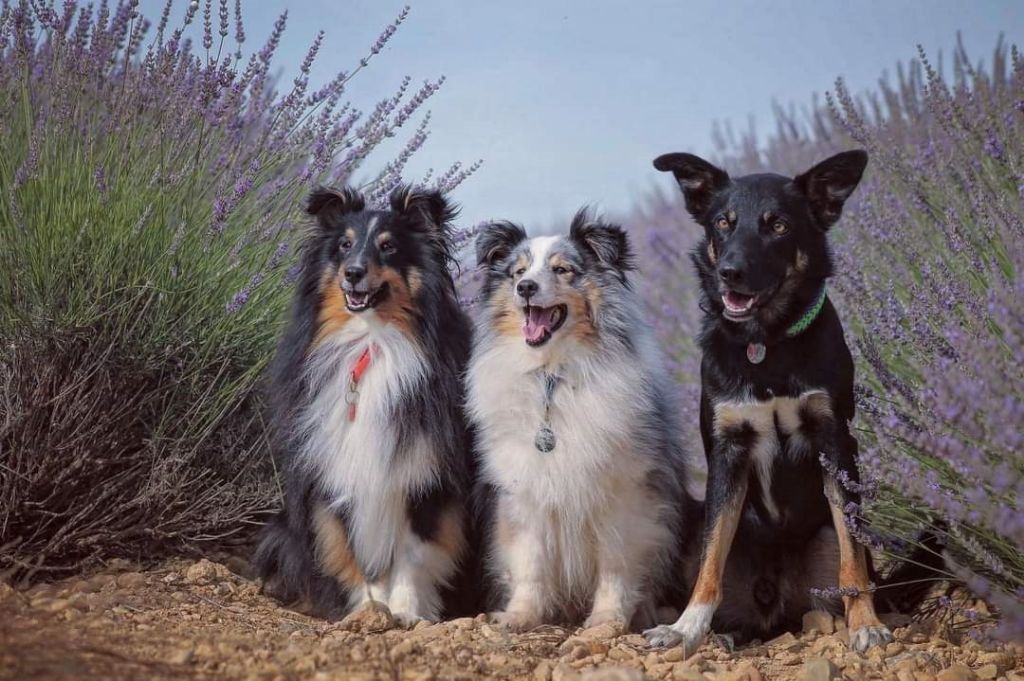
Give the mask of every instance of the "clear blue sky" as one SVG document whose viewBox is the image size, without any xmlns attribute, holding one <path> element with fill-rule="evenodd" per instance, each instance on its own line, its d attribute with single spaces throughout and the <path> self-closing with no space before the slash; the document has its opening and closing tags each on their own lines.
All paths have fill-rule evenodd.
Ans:
<svg viewBox="0 0 1024 681">
<path fill-rule="evenodd" d="M 867 90 L 899 61 L 913 57 L 918 42 L 931 54 L 950 49 L 959 30 L 973 59 L 987 61 L 1001 31 L 1010 43 L 1024 38 L 1024 2 L 1005 0 L 817 0 L 766 2 L 755 0 L 548 1 L 410 0 L 412 13 L 387 48 L 353 84 L 350 91 L 358 108 L 370 110 L 377 99 L 390 95 L 406 74 L 416 83 L 444 74 L 448 82 L 429 104 L 433 114 L 432 136 L 410 167 L 410 179 L 417 179 L 428 166 L 443 169 L 453 160 L 485 159 L 483 168 L 456 192 L 465 225 L 500 217 L 518 220 L 535 229 L 564 220 L 584 202 L 613 213 L 625 210 L 650 187 L 668 181 L 651 167 L 651 159 L 665 151 L 711 152 L 711 125 L 718 119 L 744 128 L 752 115 L 761 131 L 772 129 L 771 102 L 805 105 L 842 75 L 855 91 Z M 290 77 L 318 29 L 327 33 L 312 77 L 317 82 L 353 65 L 405 3 L 391 0 L 243 0 L 248 52 L 260 48 L 279 12 L 289 9 L 289 23 L 276 61 Z M 155 20 L 163 0 L 142 0 L 141 9 Z M 388 154 L 377 154 L 368 167 L 385 162 Z M 184 10 L 184 0 L 175 8 L 176 19 Z"/>
</svg>

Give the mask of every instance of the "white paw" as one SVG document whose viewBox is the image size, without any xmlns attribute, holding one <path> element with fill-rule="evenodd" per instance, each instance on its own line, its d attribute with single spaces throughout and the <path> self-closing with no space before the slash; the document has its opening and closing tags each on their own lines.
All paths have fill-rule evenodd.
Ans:
<svg viewBox="0 0 1024 681">
<path fill-rule="evenodd" d="M 623 612 L 616 610 L 604 610 L 602 611 L 593 611 L 583 624 L 584 629 L 606 624 L 620 625 L 623 630 L 628 624 L 629 619 Z"/>
<path fill-rule="evenodd" d="M 873 647 L 886 644 L 894 640 L 893 634 L 883 625 L 870 625 L 863 626 L 850 633 L 850 648 L 855 651 L 862 653 Z"/>
<path fill-rule="evenodd" d="M 397 625 L 402 628 L 411 628 L 420 621 L 429 620 L 434 621 L 428 617 L 413 613 L 405 612 L 393 612 L 392 615 Z"/>
<path fill-rule="evenodd" d="M 660 625 L 642 632 L 644 636 L 652 647 L 663 648 L 675 647 L 683 642 L 683 636 L 671 625 Z"/>
<path fill-rule="evenodd" d="M 541 617 L 533 613 L 522 611 L 501 611 L 490 614 L 492 622 L 515 632 L 520 632 L 532 629 L 539 626 L 543 623 Z"/>
</svg>

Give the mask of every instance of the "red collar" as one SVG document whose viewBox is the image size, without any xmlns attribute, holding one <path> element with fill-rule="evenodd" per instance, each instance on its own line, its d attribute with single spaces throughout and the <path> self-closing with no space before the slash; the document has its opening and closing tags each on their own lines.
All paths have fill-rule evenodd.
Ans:
<svg viewBox="0 0 1024 681">
<path fill-rule="evenodd" d="M 346 397 L 349 406 L 348 413 L 348 419 L 350 422 L 355 420 L 356 414 L 356 409 L 359 395 L 358 388 L 359 383 L 369 366 L 372 358 L 372 346 L 367 346 L 354 365 L 350 375 L 350 382 L 349 391 Z"/>
</svg>

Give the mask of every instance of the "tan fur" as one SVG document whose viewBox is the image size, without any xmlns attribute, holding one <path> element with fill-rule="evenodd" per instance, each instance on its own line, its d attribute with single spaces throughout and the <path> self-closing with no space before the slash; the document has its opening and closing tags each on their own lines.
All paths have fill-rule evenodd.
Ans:
<svg viewBox="0 0 1024 681">
<path fill-rule="evenodd" d="M 522 311 L 517 308 L 504 289 L 500 288 L 492 294 L 492 305 L 496 308 L 495 321 L 494 325 L 500 334 L 507 336 L 521 336 L 523 323 Z"/>
<path fill-rule="evenodd" d="M 375 311 L 382 321 L 393 324 L 399 328 L 409 337 L 414 337 L 415 327 L 414 307 L 413 295 L 409 285 L 398 271 L 388 267 L 381 268 L 371 267 L 367 274 L 367 279 L 373 289 L 387 282 L 389 290 L 386 299 L 375 307 Z"/>
<path fill-rule="evenodd" d="M 795 272 L 805 272 L 809 264 L 809 258 L 805 252 L 799 249 L 796 252 L 794 267 Z"/>
<path fill-rule="evenodd" d="M 691 605 L 717 604 L 720 600 L 722 592 L 722 579 L 726 562 L 735 534 L 746 494 L 747 482 L 746 476 L 741 476 L 742 483 L 737 484 L 728 502 L 724 504 L 705 543 L 700 570 L 690 601 Z"/>
<path fill-rule="evenodd" d="M 566 293 L 562 300 L 567 306 L 569 315 L 573 320 L 572 327 L 567 331 L 575 340 L 585 343 L 595 343 L 597 336 L 597 332 L 593 324 L 591 303 L 588 295 L 574 288 L 567 287 Z M 591 285 L 591 289 L 597 288 Z"/>
<path fill-rule="evenodd" d="M 712 264 L 717 264 L 717 256 L 715 250 L 714 243 L 711 241 L 709 241 L 707 250 L 709 259 Z"/>
<path fill-rule="evenodd" d="M 317 318 L 318 326 L 317 332 L 310 349 L 314 348 L 330 336 L 338 331 L 351 319 L 351 315 L 347 309 L 344 295 L 341 289 L 336 273 L 325 273 L 321 281 L 320 288 L 321 299 Z"/>
<path fill-rule="evenodd" d="M 354 557 L 344 528 L 340 520 L 324 506 L 318 506 L 314 513 L 314 530 L 316 541 L 316 557 L 324 573 L 333 577 L 350 589 L 363 585 L 366 581 Z"/>
<path fill-rule="evenodd" d="M 391 232 L 387 231 L 382 231 L 377 234 L 375 238 L 375 243 L 378 247 L 385 242 L 392 238 Z"/>
<path fill-rule="evenodd" d="M 423 285 L 423 277 L 422 273 L 418 268 L 410 267 L 406 277 L 409 289 L 413 297 L 417 296 L 421 290 Z"/>
<path fill-rule="evenodd" d="M 466 538 L 463 530 L 464 526 L 464 514 L 461 505 L 453 504 L 442 512 L 437 535 L 432 541 L 454 560 L 460 559 L 466 548 Z"/>
<path fill-rule="evenodd" d="M 843 597 L 846 612 L 847 626 L 851 632 L 865 626 L 881 626 L 874 608 L 872 594 L 867 590 L 870 586 L 865 548 L 853 538 L 846 524 L 841 504 L 842 495 L 835 480 L 830 478 L 825 483 L 827 496 L 839 546 L 839 584 L 840 588 L 853 586 L 860 590 L 860 595 L 853 597 L 847 596 Z"/>
</svg>

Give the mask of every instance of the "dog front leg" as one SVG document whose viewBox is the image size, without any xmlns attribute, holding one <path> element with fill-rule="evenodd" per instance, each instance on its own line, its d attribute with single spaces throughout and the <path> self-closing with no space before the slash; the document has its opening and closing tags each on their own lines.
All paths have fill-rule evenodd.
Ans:
<svg viewBox="0 0 1024 681">
<path fill-rule="evenodd" d="M 688 604 L 680 618 L 673 625 L 662 625 L 643 632 L 651 645 L 663 647 L 682 645 L 686 656 L 693 654 L 709 633 L 712 618 L 722 598 L 722 579 L 728 554 L 737 528 L 747 490 L 750 453 L 759 435 L 753 424 L 743 418 L 731 418 L 727 414 L 726 418 L 716 418 L 714 444 L 709 466 L 706 501 L 706 516 L 701 564 L 696 582 Z"/>
<path fill-rule="evenodd" d="M 545 582 L 547 565 L 549 561 L 545 548 L 544 533 L 548 530 L 542 518 L 524 519 L 516 515 L 515 502 L 505 498 L 499 501 L 493 548 L 493 555 L 503 579 L 506 583 L 509 594 L 504 610 L 492 614 L 492 620 L 516 632 L 531 629 L 542 624 L 548 604 L 549 590 Z"/>
</svg>

